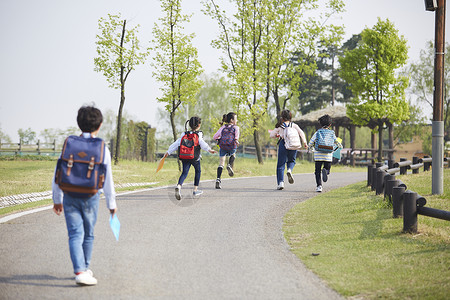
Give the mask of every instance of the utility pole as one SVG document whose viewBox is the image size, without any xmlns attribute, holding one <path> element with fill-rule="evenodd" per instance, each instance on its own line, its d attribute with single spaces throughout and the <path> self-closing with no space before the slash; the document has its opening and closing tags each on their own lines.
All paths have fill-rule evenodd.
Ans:
<svg viewBox="0 0 450 300">
<path fill-rule="evenodd" d="M 432 194 L 444 194 L 443 181 L 443 159 L 444 133 L 443 110 L 444 82 L 444 65 L 445 43 L 445 20 L 446 0 L 437 0 L 437 7 L 435 10 L 435 59 L 434 82 L 433 114 L 432 131 Z"/>
</svg>

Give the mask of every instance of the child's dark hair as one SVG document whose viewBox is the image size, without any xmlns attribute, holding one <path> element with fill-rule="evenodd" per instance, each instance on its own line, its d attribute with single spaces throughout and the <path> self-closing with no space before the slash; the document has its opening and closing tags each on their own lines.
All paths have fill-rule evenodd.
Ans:
<svg viewBox="0 0 450 300">
<path fill-rule="evenodd" d="M 187 130 L 187 125 L 189 122 L 189 127 L 193 130 L 197 129 L 197 128 L 201 123 L 201 118 L 197 116 L 192 116 L 187 122 L 186 120 L 185 126 L 186 132 Z"/>
<path fill-rule="evenodd" d="M 322 116 L 318 119 L 318 120 L 320 124 L 323 128 L 329 127 L 330 126 L 332 122 L 332 118 L 327 114 L 326 114 Z"/>
<path fill-rule="evenodd" d="M 82 132 L 88 132 L 90 133 L 95 131 L 98 130 L 103 121 L 103 117 L 101 112 L 99 109 L 92 106 L 82 106 L 78 111 L 77 119 L 77 123 Z"/>
<path fill-rule="evenodd" d="M 289 109 L 288 111 L 286 108 L 286 110 L 282 110 L 280 114 L 280 118 L 277 123 L 275 127 L 277 128 L 280 127 L 284 120 L 285 121 L 291 121 L 292 117 L 292 114 Z"/>
<path fill-rule="evenodd" d="M 222 122 L 219 124 L 222 125 L 225 123 L 229 123 L 234 119 L 237 114 L 233 112 L 229 112 L 228 114 L 224 114 L 223 117 Z"/>
</svg>

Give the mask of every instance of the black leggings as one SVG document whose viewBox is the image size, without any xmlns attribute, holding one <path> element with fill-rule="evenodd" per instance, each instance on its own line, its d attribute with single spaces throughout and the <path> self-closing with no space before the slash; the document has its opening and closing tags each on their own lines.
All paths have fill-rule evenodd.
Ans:
<svg viewBox="0 0 450 300">
<path fill-rule="evenodd" d="M 323 161 L 316 161 L 315 164 L 315 174 L 316 182 L 317 186 L 322 185 L 322 180 L 321 175 L 322 163 L 325 170 L 326 169 L 328 175 L 330 172 L 331 166 L 331 162 Z"/>
</svg>

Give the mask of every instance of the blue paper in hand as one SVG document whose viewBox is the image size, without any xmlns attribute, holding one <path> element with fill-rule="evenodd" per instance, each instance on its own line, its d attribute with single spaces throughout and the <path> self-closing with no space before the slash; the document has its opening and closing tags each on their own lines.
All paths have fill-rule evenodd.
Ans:
<svg viewBox="0 0 450 300">
<path fill-rule="evenodd" d="M 339 161 L 341 158 L 341 148 L 338 148 L 337 150 L 333 152 L 333 157 L 338 159 Z"/>
<path fill-rule="evenodd" d="M 120 223 L 118 219 L 117 214 L 114 214 L 114 218 L 113 216 L 112 218 L 110 214 L 110 226 L 115 237 L 117 241 L 119 240 L 120 228 Z"/>
</svg>

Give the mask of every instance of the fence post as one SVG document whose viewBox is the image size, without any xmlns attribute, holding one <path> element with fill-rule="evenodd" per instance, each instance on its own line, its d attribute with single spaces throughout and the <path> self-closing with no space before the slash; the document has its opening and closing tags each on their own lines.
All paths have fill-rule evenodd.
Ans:
<svg viewBox="0 0 450 300">
<path fill-rule="evenodd" d="M 372 178 L 372 171 L 374 167 L 372 164 L 369 164 L 368 167 L 367 182 L 367 186 L 371 186 Z"/>
<path fill-rule="evenodd" d="M 424 162 L 424 171 L 429 171 L 430 169 L 431 163 L 427 162 Z M 429 158 L 429 156 L 424 156 L 424 158 Z"/>
<path fill-rule="evenodd" d="M 382 163 L 378 162 L 377 162 L 372 170 L 371 181 L 371 190 L 374 191 L 376 190 L 377 184 L 377 174 L 378 168 L 382 166 Z"/>
<path fill-rule="evenodd" d="M 407 167 L 400 167 L 400 175 L 403 175 L 407 174 Z M 408 159 L 404 158 L 400 158 L 400 162 L 406 161 Z"/>
<path fill-rule="evenodd" d="M 392 194 L 393 214 L 393 218 L 398 218 L 403 216 L 403 209 L 404 211 L 403 204 L 403 197 L 402 197 L 405 191 L 405 187 L 401 186 L 402 187 L 397 186 L 392 188 Z M 397 183 L 398 185 L 398 180 Z"/>
<path fill-rule="evenodd" d="M 416 193 L 412 191 L 408 190 L 403 193 L 403 232 L 406 233 L 417 233 L 417 193 Z"/>
<path fill-rule="evenodd" d="M 412 159 L 412 164 L 414 165 L 419 163 L 419 158 L 415 156 L 413 156 Z M 417 168 L 418 169 L 413 169 L 412 172 L 413 174 L 417 174 L 419 173 L 419 169 Z"/>
<path fill-rule="evenodd" d="M 384 178 L 387 173 L 383 170 L 377 169 L 376 175 L 377 177 L 376 183 L 377 181 L 376 188 L 376 195 L 379 195 L 383 193 L 384 191 Z"/>
<path fill-rule="evenodd" d="M 391 200 L 392 190 L 392 186 L 391 181 L 395 180 L 395 175 L 390 174 L 386 174 L 384 178 L 384 199 L 385 201 L 387 196 L 389 199 L 389 203 Z"/>
</svg>

